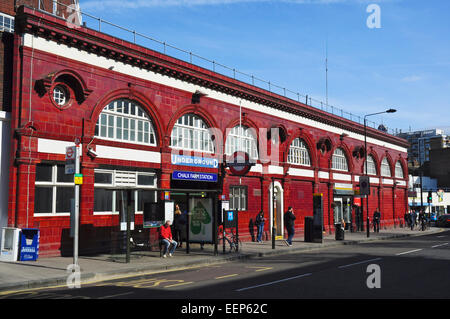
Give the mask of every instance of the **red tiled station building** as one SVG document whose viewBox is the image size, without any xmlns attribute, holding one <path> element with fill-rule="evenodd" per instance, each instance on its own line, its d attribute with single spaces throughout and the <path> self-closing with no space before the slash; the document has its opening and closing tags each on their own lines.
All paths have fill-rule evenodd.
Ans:
<svg viewBox="0 0 450 319">
<path fill-rule="evenodd" d="M 313 215 L 313 193 L 323 194 L 323 222 L 325 231 L 334 231 L 335 221 L 345 220 L 348 225 L 355 222 L 354 204 L 365 206 L 365 201 L 358 198 L 359 177 L 364 174 L 364 126 L 259 88 L 102 33 L 68 24 L 62 19 L 21 6 L 16 17 L 16 31 L 14 37 L 13 82 L 11 127 L 14 133 L 11 154 L 8 224 L 19 228 L 36 227 L 40 229 L 40 256 L 63 255 L 71 251 L 69 200 L 73 195 L 73 176 L 64 174 L 65 150 L 78 137 L 82 143 L 81 171 L 83 178 L 80 194 L 80 253 L 109 251 L 119 232 L 120 188 L 131 187 L 135 201 L 135 231 L 142 228 L 144 203 L 161 199 L 160 189 L 175 189 L 169 197 L 186 210 L 186 201 L 179 189 L 218 189 L 219 193 L 206 193 L 206 198 L 215 197 L 210 203 L 221 205 L 216 199 L 226 197 L 231 208 L 238 210 L 240 238 L 247 241 L 252 240 L 253 223 L 258 212 L 263 209 L 267 218 L 265 228 L 269 238 L 274 224 L 277 238 L 285 237 L 282 215 L 289 205 L 293 207 L 296 218 L 297 240 L 301 240 L 305 217 Z M 371 184 L 369 203 L 370 217 L 378 206 L 382 214 L 383 227 L 396 227 L 407 209 L 407 141 L 368 127 L 367 133 L 368 167 Z M 256 163 L 246 175 L 238 176 L 209 160 L 232 154 L 235 150 L 245 150 Z M 270 128 L 278 128 L 279 138 L 267 135 Z M 197 179 L 200 175 L 213 180 Z M 271 161 L 265 161 L 266 150 Z M 199 162 L 186 163 L 196 158 Z"/>
</svg>

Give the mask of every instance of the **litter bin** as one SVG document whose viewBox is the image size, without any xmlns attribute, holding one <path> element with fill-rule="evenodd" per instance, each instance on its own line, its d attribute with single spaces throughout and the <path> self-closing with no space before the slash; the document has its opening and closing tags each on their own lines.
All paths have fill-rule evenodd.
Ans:
<svg viewBox="0 0 450 319">
<path fill-rule="evenodd" d="M 339 223 L 340 224 L 335 224 L 335 239 L 338 240 L 344 240 L 344 229 L 343 229 L 341 224 Z"/>
<path fill-rule="evenodd" d="M 19 260 L 22 261 L 36 261 L 38 257 L 40 232 L 39 229 L 27 228 L 26 229 L 22 229 L 20 237 Z"/>
<path fill-rule="evenodd" d="M 305 217 L 304 232 L 304 241 L 307 242 L 313 242 L 313 222 L 314 218 L 311 216 L 307 216 Z"/>
<path fill-rule="evenodd" d="M 2 230 L 1 251 L 0 252 L 0 261 L 17 261 L 18 255 L 19 246 L 19 242 L 20 228 L 3 227 Z"/>
</svg>

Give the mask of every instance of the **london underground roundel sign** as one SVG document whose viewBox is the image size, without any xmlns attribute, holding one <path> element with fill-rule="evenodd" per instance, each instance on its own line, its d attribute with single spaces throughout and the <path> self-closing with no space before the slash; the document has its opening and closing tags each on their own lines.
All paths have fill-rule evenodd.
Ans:
<svg viewBox="0 0 450 319">
<path fill-rule="evenodd" d="M 229 167 L 232 174 L 241 176 L 247 174 L 251 168 L 254 164 L 255 163 L 250 162 L 250 159 L 248 153 L 239 151 L 235 152 L 229 157 L 227 161 L 226 166 Z"/>
</svg>

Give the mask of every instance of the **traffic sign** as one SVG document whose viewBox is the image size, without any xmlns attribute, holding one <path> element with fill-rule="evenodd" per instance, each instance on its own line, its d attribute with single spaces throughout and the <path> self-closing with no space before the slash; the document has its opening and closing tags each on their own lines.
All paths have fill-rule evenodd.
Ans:
<svg viewBox="0 0 450 319">
<path fill-rule="evenodd" d="M 76 146 L 68 146 L 70 147 L 66 147 L 66 154 L 65 159 L 68 160 L 75 160 L 76 156 Z"/>
<path fill-rule="evenodd" d="M 75 161 L 77 156 L 77 147 L 75 146 L 68 146 L 70 147 L 66 147 L 65 160 L 66 158 L 65 173 L 66 174 L 74 174 L 76 169 L 75 165 Z"/>
</svg>

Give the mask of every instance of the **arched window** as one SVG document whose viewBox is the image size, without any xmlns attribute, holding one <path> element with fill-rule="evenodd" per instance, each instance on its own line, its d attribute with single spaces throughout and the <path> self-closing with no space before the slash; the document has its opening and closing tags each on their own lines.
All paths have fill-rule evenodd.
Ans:
<svg viewBox="0 0 450 319">
<path fill-rule="evenodd" d="M 173 128 L 171 135 L 171 147 L 173 148 L 203 152 L 214 153 L 214 145 L 209 131 L 207 126 L 201 118 L 193 114 L 185 114 L 179 118 Z"/>
<path fill-rule="evenodd" d="M 139 105 L 132 101 L 125 99 L 120 99 L 111 102 L 102 111 L 98 119 L 95 130 L 95 136 L 104 139 L 114 140 L 126 142 L 156 146 L 157 144 L 155 132 L 151 120 Z"/>
<path fill-rule="evenodd" d="M 232 155 L 235 151 L 240 151 L 248 153 L 250 158 L 254 159 L 258 158 L 257 143 L 256 138 L 252 129 L 246 126 L 238 125 L 231 129 L 228 134 L 226 141 L 226 155 Z"/>
<path fill-rule="evenodd" d="M 332 157 L 332 169 L 335 170 L 344 171 L 348 171 L 348 165 L 347 158 L 346 158 L 344 150 L 341 148 L 337 148 L 334 152 L 333 156 Z"/>
<path fill-rule="evenodd" d="M 389 163 L 387 158 L 386 157 L 382 160 L 381 165 L 381 176 L 386 177 L 391 177 L 391 171 Z"/>
<path fill-rule="evenodd" d="M 309 152 L 306 144 L 303 139 L 297 138 L 295 139 L 294 139 L 290 146 L 288 156 L 288 160 L 287 158 L 288 163 L 300 165 L 311 166 L 311 162 Z"/>
<path fill-rule="evenodd" d="M 395 165 L 395 177 L 398 178 L 404 178 L 403 169 L 402 165 L 400 161 L 397 161 Z"/>
<path fill-rule="evenodd" d="M 370 175 L 377 175 L 376 165 L 373 156 L 369 155 L 368 154 L 367 161 L 368 164 L 367 169 L 367 174 Z M 366 174 L 366 163 L 364 163 L 364 168 L 363 173 Z"/>
</svg>

